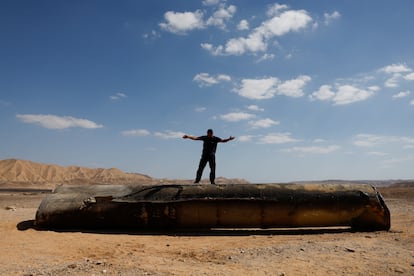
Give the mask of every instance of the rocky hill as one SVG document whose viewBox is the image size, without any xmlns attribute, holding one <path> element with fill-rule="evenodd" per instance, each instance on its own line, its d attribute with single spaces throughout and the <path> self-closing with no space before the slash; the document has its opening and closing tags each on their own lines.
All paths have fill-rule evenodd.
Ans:
<svg viewBox="0 0 414 276">
<path fill-rule="evenodd" d="M 0 160 L 0 187 L 14 187 L 37 188 L 52 188 L 57 184 L 75 184 L 79 183 L 92 184 L 140 183 L 150 183 L 154 180 L 146 175 L 134 173 L 127 173 L 115 168 L 103 169 L 105 168 L 88 168 L 76 166 L 68 166 L 66 167 L 57 165 L 37 163 L 32 161 L 13 159 Z"/>
<path fill-rule="evenodd" d="M 0 160 L 0 188 L 50 189 L 52 189 L 58 184 L 150 184 L 191 184 L 194 180 L 170 179 L 157 179 L 143 174 L 135 173 L 127 173 L 115 168 L 90 168 L 75 166 L 68 166 L 66 167 L 57 165 L 38 163 L 25 160 L 11 159 Z M 216 184 L 235 183 L 233 184 L 250 183 L 243 179 L 230 179 L 222 177 L 217 177 Z M 209 180 L 202 180 L 201 184 L 209 183 Z"/>
</svg>

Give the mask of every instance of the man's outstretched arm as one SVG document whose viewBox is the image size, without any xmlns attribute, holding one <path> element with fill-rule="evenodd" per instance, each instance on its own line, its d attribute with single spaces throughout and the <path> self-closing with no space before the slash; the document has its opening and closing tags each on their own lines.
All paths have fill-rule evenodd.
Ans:
<svg viewBox="0 0 414 276">
<path fill-rule="evenodd" d="M 229 141 L 233 140 L 236 138 L 234 136 L 230 136 L 230 137 L 226 139 L 222 139 L 221 142 L 225 143 Z"/>
<path fill-rule="evenodd" d="M 188 135 L 184 135 L 183 138 L 186 139 L 196 140 L 200 140 L 199 137 L 195 136 Z"/>
</svg>

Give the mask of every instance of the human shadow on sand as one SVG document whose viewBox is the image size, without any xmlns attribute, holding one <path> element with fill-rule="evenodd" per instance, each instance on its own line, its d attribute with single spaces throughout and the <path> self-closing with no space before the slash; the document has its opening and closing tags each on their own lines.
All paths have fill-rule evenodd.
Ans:
<svg viewBox="0 0 414 276">
<path fill-rule="evenodd" d="M 139 229 L 97 228 L 43 228 L 35 225 L 35 220 L 28 220 L 18 223 L 16 227 L 20 231 L 25 231 L 29 229 L 33 229 L 37 231 L 52 231 L 60 233 L 67 233 L 76 232 L 94 234 L 110 234 L 117 235 L 115 234 L 134 235 L 151 235 L 184 236 L 246 236 L 261 235 L 265 236 L 274 235 L 309 235 L 328 234 L 347 233 L 354 232 L 351 228 L 347 227 L 308 228 L 272 228 L 268 229 L 252 228 L 192 228 L 186 229 L 180 228 L 158 229 L 160 228 L 150 229 Z"/>
</svg>

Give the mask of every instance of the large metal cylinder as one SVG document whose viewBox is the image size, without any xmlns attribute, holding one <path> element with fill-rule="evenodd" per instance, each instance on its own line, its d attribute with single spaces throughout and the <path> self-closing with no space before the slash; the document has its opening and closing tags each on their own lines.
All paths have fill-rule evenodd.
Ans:
<svg viewBox="0 0 414 276">
<path fill-rule="evenodd" d="M 59 186 L 41 202 L 36 215 L 36 225 L 40 227 L 55 228 L 134 228 L 138 229 L 153 228 L 169 229 L 178 228 L 275 228 L 348 226 L 355 230 L 390 230 L 390 213 L 380 193 L 373 186 L 350 184 L 228 184 L 226 185 L 105 185 Z"/>
</svg>

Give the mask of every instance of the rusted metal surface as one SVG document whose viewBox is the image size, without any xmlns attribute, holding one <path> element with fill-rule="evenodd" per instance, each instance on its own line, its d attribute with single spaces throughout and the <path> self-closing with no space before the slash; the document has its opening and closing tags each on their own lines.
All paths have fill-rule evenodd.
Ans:
<svg viewBox="0 0 414 276">
<path fill-rule="evenodd" d="M 382 197 L 374 187 L 367 185 L 343 184 L 228 184 L 226 185 L 110 185 L 60 186 L 42 201 L 36 214 L 36 225 L 40 227 L 53 228 L 134 228 L 138 229 L 153 228 L 169 229 L 178 228 L 272 228 L 348 226 L 356 230 L 390 230 L 390 213 Z"/>
</svg>

